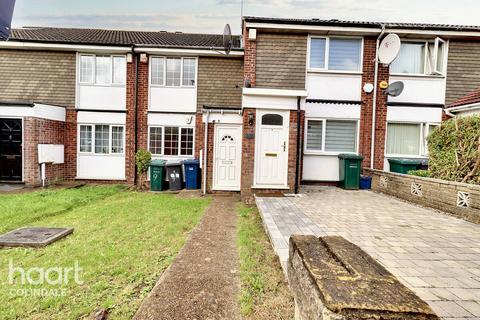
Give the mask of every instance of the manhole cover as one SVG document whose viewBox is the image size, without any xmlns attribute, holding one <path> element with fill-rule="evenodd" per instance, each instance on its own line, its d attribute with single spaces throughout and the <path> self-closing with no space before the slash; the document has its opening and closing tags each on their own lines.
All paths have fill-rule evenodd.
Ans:
<svg viewBox="0 0 480 320">
<path fill-rule="evenodd" d="M 35 227 L 31 227 L 27 228 L 21 228 L 2 235 L 0 237 L 0 247 L 41 247 L 46 246 L 65 237 L 73 232 L 74 228 L 57 228 Z"/>
</svg>

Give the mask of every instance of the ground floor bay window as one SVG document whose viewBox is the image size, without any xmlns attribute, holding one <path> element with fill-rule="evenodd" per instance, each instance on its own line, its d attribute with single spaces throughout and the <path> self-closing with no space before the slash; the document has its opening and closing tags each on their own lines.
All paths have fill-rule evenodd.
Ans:
<svg viewBox="0 0 480 320">
<path fill-rule="evenodd" d="M 162 126 L 149 126 L 149 151 L 155 156 L 166 156 L 189 157 L 193 156 L 194 152 L 194 128 L 190 127 Z"/>
<path fill-rule="evenodd" d="M 387 126 L 386 153 L 386 157 L 424 157 L 428 156 L 428 152 L 427 139 L 429 135 L 440 124 L 432 123 L 401 123 L 389 122 Z"/>
</svg>

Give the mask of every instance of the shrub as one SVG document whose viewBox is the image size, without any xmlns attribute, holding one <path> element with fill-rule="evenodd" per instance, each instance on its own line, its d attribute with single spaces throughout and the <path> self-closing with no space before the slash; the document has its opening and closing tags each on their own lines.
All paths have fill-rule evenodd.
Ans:
<svg viewBox="0 0 480 320">
<path fill-rule="evenodd" d="M 410 170 L 412 171 L 408 171 L 407 174 L 420 177 L 431 177 L 431 172 L 427 170 Z"/>
<path fill-rule="evenodd" d="M 451 119 L 443 123 L 439 128 L 435 129 L 428 138 L 428 145 L 430 158 L 429 163 L 429 168 L 432 177 L 452 181 L 480 184 L 480 116 L 468 116 L 470 117 L 457 118 Z"/>
<path fill-rule="evenodd" d="M 150 152 L 146 150 L 141 149 L 137 151 L 136 156 L 136 160 L 137 170 L 138 174 L 142 174 L 147 172 L 151 161 L 151 154 Z"/>
</svg>

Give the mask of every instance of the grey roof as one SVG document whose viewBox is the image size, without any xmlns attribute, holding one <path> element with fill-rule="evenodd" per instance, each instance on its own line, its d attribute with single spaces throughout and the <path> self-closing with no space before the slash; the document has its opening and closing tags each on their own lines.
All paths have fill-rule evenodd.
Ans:
<svg viewBox="0 0 480 320">
<path fill-rule="evenodd" d="M 306 19 L 284 18 L 256 17 L 252 16 L 247 16 L 243 19 L 248 22 L 270 23 L 283 24 L 293 24 L 308 25 L 329 26 L 351 27 L 374 28 L 378 28 L 384 25 L 388 28 L 393 29 L 408 29 L 431 30 L 454 31 L 480 31 L 480 26 L 459 25 L 443 24 L 413 23 L 389 22 L 356 21 L 332 19 L 328 20 L 324 19 Z"/>
<path fill-rule="evenodd" d="M 133 45 L 142 46 L 149 46 L 173 48 L 223 48 L 223 35 L 219 34 L 201 34 L 174 32 L 134 31 L 95 29 L 63 28 L 46 27 L 26 27 L 18 29 L 13 29 L 10 38 L 11 41 L 20 41 L 71 44 L 103 45 L 116 46 L 129 46 Z M 240 49 L 240 36 L 233 36 L 234 44 L 233 49 Z"/>
</svg>

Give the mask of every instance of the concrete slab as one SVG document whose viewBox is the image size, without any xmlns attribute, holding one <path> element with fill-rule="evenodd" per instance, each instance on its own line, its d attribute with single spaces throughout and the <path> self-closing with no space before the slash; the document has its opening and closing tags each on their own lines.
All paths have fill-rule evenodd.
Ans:
<svg viewBox="0 0 480 320">
<path fill-rule="evenodd" d="M 72 228 L 59 228 L 37 227 L 29 227 L 27 228 L 21 228 L 7 233 L 0 236 L 0 247 L 43 247 L 48 245 L 65 237 L 73 232 L 75 230 Z"/>
</svg>

